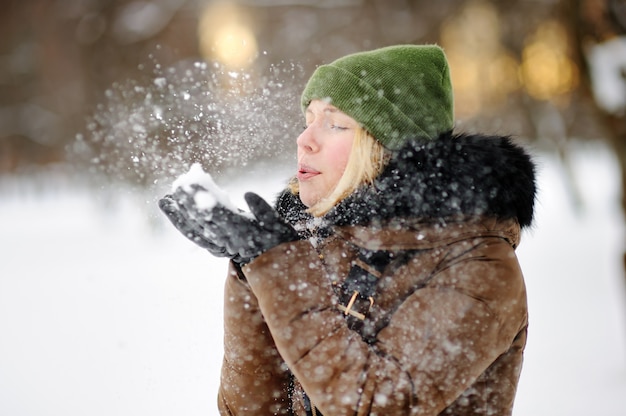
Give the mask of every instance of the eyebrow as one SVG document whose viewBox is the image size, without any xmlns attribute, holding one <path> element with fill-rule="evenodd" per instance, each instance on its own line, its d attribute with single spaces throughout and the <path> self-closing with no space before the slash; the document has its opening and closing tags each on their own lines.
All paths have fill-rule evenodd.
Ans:
<svg viewBox="0 0 626 416">
<path fill-rule="evenodd" d="M 328 106 L 323 109 L 323 112 L 336 113 L 342 113 L 340 112 L 342 111 L 335 107 Z M 313 111 L 309 108 L 307 106 L 306 113 L 313 113 Z"/>
</svg>

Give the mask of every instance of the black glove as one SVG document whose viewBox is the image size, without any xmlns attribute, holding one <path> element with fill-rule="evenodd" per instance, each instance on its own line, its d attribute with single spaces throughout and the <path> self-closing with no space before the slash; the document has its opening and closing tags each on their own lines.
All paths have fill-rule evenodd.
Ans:
<svg viewBox="0 0 626 416">
<path fill-rule="evenodd" d="M 199 219 L 184 207 L 183 201 L 193 197 L 179 189 L 174 195 L 167 195 L 160 199 L 158 203 L 159 207 L 165 214 L 173 225 L 184 235 L 199 246 L 206 249 L 212 254 L 218 257 L 227 257 L 235 259 L 235 254 L 227 252 L 226 248 L 215 243 L 215 236 L 210 230 L 207 223 Z"/>
<path fill-rule="evenodd" d="M 216 227 L 212 228 L 218 236 L 221 235 L 227 249 L 230 253 L 235 253 L 241 257 L 243 263 L 247 263 L 264 252 L 280 244 L 298 240 L 299 236 L 293 227 L 284 221 L 275 210 L 263 199 L 255 193 L 249 192 L 243 195 L 253 217 L 235 213 L 230 210 L 219 210 L 214 212 L 212 220 Z"/>
<path fill-rule="evenodd" d="M 218 202 L 209 209 L 199 208 L 196 203 L 195 194 L 200 191 L 209 192 L 196 184 L 191 190 L 191 194 L 181 188 L 177 189 L 173 195 L 168 195 L 159 201 L 159 206 L 178 230 L 201 247 L 205 248 L 213 254 L 220 257 L 228 257 L 237 263 L 244 264 L 271 248 L 281 243 L 298 240 L 298 235 L 291 225 L 287 224 L 269 204 L 256 194 L 247 192 L 244 197 L 250 209 L 252 216 L 241 211 L 235 212 Z"/>
</svg>

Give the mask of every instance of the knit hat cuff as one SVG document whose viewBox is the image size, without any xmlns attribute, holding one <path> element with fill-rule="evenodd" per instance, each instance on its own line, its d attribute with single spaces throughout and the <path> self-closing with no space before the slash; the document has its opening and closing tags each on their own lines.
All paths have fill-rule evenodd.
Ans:
<svg viewBox="0 0 626 416">
<path fill-rule="evenodd" d="M 415 136 L 416 131 L 422 133 L 423 137 L 433 138 L 431 134 L 425 131 L 384 96 L 383 90 L 377 90 L 368 83 L 348 71 L 333 65 L 322 65 L 315 71 L 302 95 L 301 104 L 304 112 L 311 101 L 316 99 L 325 100 L 355 120 L 367 120 L 367 124 L 361 123 L 364 128 L 386 147 L 390 149 L 397 149 L 411 136 Z M 381 100 L 386 104 L 381 106 Z"/>
</svg>

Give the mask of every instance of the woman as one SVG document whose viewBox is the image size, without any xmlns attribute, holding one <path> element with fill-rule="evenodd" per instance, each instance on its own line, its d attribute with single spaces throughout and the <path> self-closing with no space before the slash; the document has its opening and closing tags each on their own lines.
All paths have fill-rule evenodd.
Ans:
<svg viewBox="0 0 626 416">
<path fill-rule="evenodd" d="M 511 415 L 527 332 L 527 308 L 524 281 L 515 253 L 522 228 L 531 225 L 535 195 L 534 166 L 528 154 L 506 137 L 453 134 L 453 101 L 448 65 L 443 51 L 437 46 L 400 45 L 349 55 L 317 69 L 308 82 L 301 99 L 307 126 L 297 140 L 299 171 L 289 187 L 278 197 L 274 209 L 254 193 L 245 196 L 252 215 L 229 210 L 217 199 L 210 205 L 198 206 L 198 192 L 209 192 L 200 186 L 182 187 L 161 201 L 161 207 L 180 231 L 213 254 L 232 258 L 225 288 L 224 358 L 218 402 L 221 415 L 287 414 L 306 415 Z"/>
</svg>

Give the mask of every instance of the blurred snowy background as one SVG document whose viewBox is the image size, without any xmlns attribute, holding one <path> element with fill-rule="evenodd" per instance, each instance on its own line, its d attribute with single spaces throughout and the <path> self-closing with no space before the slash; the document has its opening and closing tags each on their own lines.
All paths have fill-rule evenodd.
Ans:
<svg viewBox="0 0 626 416">
<path fill-rule="evenodd" d="M 518 254 L 527 279 L 531 323 L 526 357 L 514 415 L 626 415 L 626 280 L 624 270 L 624 185 L 626 158 L 626 10 L 620 0 L 439 0 L 276 0 L 242 1 L 178 0 L 6 0 L 0 6 L 0 368 L 0 416 L 97 415 L 214 415 L 221 360 L 222 285 L 227 264 L 194 246 L 176 232 L 157 210 L 156 203 L 174 178 L 198 161 L 237 199 L 248 189 L 271 199 L 282 187 L 294 168 L 295 137 L 302 124 L 297 96 L 313 66 L 355 51 L 396 43 L 438 43 L 445 48 L 451 63 L 459 130 L 513 134 L 537 156 L 540 190 L 536 226 L 525 233 Z"/>
</svg>

